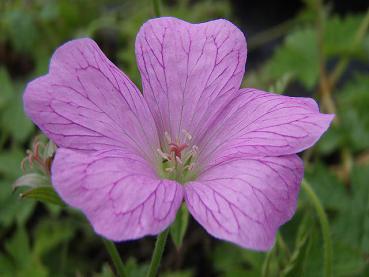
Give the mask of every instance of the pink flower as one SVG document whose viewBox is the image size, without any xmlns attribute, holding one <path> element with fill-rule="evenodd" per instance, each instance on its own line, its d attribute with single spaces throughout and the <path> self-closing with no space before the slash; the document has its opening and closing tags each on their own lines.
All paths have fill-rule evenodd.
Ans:
<svg viewBox="0 0 369 277">
<path fill-rule="evenodd" d="M 321 114 L 315 101 L 311 99 L 282 96 L 253 89 L 240 89 L 246 61 L 246 41 L 241 31 L 227 20 L 217 20 L 199 24 L 192 24 L 173 18 L 159 18 L 147 21 L 141 28 L 136 38 L 136 54 L 143 85 L 143 95 L 124 73 L 111 63 L 91 39 L 72 40 L 57 49 L 51 60 L 49 73 L 31 82 L 26 88 L 24 102 L 26 113 L 48 137 L 59 146 L 52 167 L 52 181 L 56 190 L 66 203 L 83 211 L 97 233 L 109 239 L 117 241 L 135 239 L 148 235 L 158 234 L 172 223 L 180 205 L 184 200 L 193 217 L 213 236 L 233 242 L 243 247 L 259 250 L 266 250 L 272 247 L 277 229 L 292 217 L 295 211 L 298 193 L 303 174 L 303 163 L 296 153 L 312 146 L 329 127 L 333 115 Z"/>
</svg>

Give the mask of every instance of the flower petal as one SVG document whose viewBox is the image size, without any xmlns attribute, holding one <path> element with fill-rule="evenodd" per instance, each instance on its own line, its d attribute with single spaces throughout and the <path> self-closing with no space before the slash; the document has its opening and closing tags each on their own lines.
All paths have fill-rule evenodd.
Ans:
<svg viewBox="0 0 369 277">
<path fill-rule="evenodd" d="M 147 235 L 157 234 L 164 230 L 175 218 L 176 212 L 183 200 L 183 191 L 182 186 L 173 181 L 158 179 L 146 160 L 137 155 L 131 154 L 119 149 L 96 151 L 92 153 L 82 153 L 71 150 L 59 148 L 52 166 L 52 182 L 56 190 L 63 200 L 70 205 L 83 211 L 97 233 L 111 240 L 117 241 L 135 239 Z"/>
<path fill-rule="evenodd" d="M 24 96 L 24 103 L 25 111 L 44 133 L 58 145 L 66 148 L 82 150 L 97 150 L 112 147 L 129 147 L 134 148 L 138 151 L 144 151 L 145 156 L 156 152 L 149 149 L 158 146 L 158 138 L 153 119 L 141 94 L 134 84 L 115 66 L 105 56 L 94 41 L 85 38 L 71 41 L 58 48 L 52 58 L 48 74 L 36 79 L 27 85 Z"/>
<path fill-rule="evenodd" d="M 198 145 L 200 149 L 202 158 L 207 159 L 209 164 L 209 159 L 214 159 L 218 160 L 230 155 L 241 155 L 248 154 L 264 156 L 275 156 L 293 154 L 304 150 L 312 146 L 328 128 L 334 116 L 330 114 L 321 114 L 316 103 L 313 99 L 307 98 L 293 97 L 283 96 L 254 89 L 241 89 L 239 96 L 232 101 L 223 112 L 215 126 L 207 133 L 207 137 L 202 140 Z"/>
<path fill-rule="evenodd" d="M 295 212 L 298 193 L 303 174 L 303 165 L 301 159 L 296 155 L 277 157 L 246 157 L 224 161 L 220 164 L 209 169 L 201 174 L 197 181 L 189 183 L 185 186 L 185 200 L 192 215 L 210 234 L 218 238 L 230 241 L 243 247 L 258 250 L 268 250 L 273 246 L 276 232 L 279 226 L 289 220 Z"/>
<path fill-rule="evenodd" d="M 176 18 L 164 17 L 150 20 L 141 27 L 136 39 L 136 54 L 142 79 L 144 95 L 154 116 L 156 124 L 161 132 L 168 131 L 172 137 L 179 137 L 182 129 L 189 131 L 195 139 L 201 135 L 196 132 L 203 132 L 211 123 L 216 113 L 237 93 L 243 77 L 246 58 L 246 42 L 243 33 L 233 24 L 225 20 L 217 20 L 199 24 L 191 24 Z"/>
</svg>

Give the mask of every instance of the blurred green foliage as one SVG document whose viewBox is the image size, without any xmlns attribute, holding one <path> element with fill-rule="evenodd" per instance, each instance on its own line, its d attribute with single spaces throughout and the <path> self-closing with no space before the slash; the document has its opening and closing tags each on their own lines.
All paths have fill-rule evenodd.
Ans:
<svg viewBox="0 0 369 277">
<path fill-rule="evenodd" d="M 0 276 L 114 276 L 114 272 L 101 242 L 94 234 L 79 212 L 66 208 L 50 203 L 38 203 L 31 199 L 22 199 L 18 196 L 25 190 L 12 191 L 12 183 L 22 175 L 20 165 L 27 148 L 32 148 L 32 139 L 37 133 L 36 129 L 23 113 L 22 94 L 27 81 L 46 72 L 50 56 L 57 46 L 73 38 L 86 36 L 93 37 L 101 46 L 105 53 L 139 85 L 140 79 L 135 62 L 134 49 L 135 35 L 143 22 L 154 16 L 152 6 L 148 0 L 125 1 L 109 0 L 90 1 L 84 0 L 32 0 L 1 0 L 0 5 L 0 250 Z M 297 16 L 277 36 L 281 37 L 281 42 L 266 61 L 248 71 L 244 81 L 245 85 L 268 89 L 279 93 L 286 92 L 296 95 L 301 91 L 322 100 L 320 86 L 323 77 L 320 70 L 322 55 L 329 75 L 342 62 L 343 70 L 335 84 L 331 84 L 330 96 L 335 106 L 337 118 L 335 123 L 314 149 L 303 154 L 306 167 L 306 178 L 313 186 L 329 217 L 334 255 L 333 271 L 335 276 L 369 276 L 369 74 L 368 70 L 369 54 L 369 39 L 368 28 L 365 24 L 368 15 L 358 13 L 342 17 L 332 13 L 324 6 L 324 30 L 319 30 L 315 1 L 309 0 Z M 189 223 L 190 229 L 186 234 L 187 221 L 185 212 L 180 214 L 172 233 L 176 247 L 168 247 L 163 263 L 163 276 L 198 276 L 206 270 L 209 276 L 321 276 L 323 271 L 322 237 L 316 213 L 305 194 L 301 193 L 298 211 L 294 218 L 280 230 L 275 247 L 268 253 L 258 253 L 242 249 L 224 242 L 212 240 L 210 244 L 208 236 Z M 162 13 L 195 22 L 223 17 L 237 22 L 229 2 L 225 0 L 183 1 L 164 1 Z M 150 238 L 130 246 L 122 243 L 121 249 L 129 276 L 143 276 L 147 268 L 147 263 L 153 244 Z M 49 202 L 51 196 L 47 186 L 43 186 L 37 193 L 43 193 L 43 200 Z M 322 40 L 319 45 L 319 32 L 323 32 Z M 248 37 L 250 46 L 254 38 Z M 33 172 L 31 168 L 25 168 L 28 173 Z M 28 179 L 30 187 L 33 179 Z M 321 108 L 327 111 L 322 103 Z"/>
</svg>

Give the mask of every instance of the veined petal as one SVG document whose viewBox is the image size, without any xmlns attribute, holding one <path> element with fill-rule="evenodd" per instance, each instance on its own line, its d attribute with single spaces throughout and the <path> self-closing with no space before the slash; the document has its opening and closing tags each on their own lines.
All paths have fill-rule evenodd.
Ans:
<svg viewBox="0 0 369 277">
<path fill-rule="evenodd" d="M 97 233 L 111 240 L 117 241 L 134 239 L 149 235 L 155 235 L 164 230 L 175 218 L 176 212 L 183 200 L 183 187 L 176 182 L 157 178 L 152 168 L 145 159 L 138 155 L 128 153 L 120 149 L 103 150 L 90 153 L 84 153 L 58 148 L 52 167 L 52 182 L 56 190 L 63 200 L 71 206 L 82 210 Z"/>
<path fill-rule="evenodd" d="M 185 187 L 185 200 L 191 214 L 210 234 L 218 238 L 233 242 L 243 247 L 258 250 L 268 250 L 273 246 L 276 232 L 279 226 L 289 220 L 295 212 L 298 193 L 303 174 L 303 165 L 301 159 L 295 155 L 276 157 L 244 157 L 225 161 L 204 171 L 195 182 L 188 183 Z"/>
<path fill-rule="evenodd" d="M 334 115 L 320 113 L 317 103 L 313 99 L 307 98 L 293 97 L 283 96 L 254 89 L 241 89 L 238 96 L 230 103 L 204 138 L 202 142 L 198 144 L 201 152 L 201 157 L 209 163 L 220 160 L 231 155 L 246 155 L 277 156 L 297 153 L 311 147 L 329 127 Z"/>
<path fill-rule="evenodd" d="M 183 129 L 189 131 L 195 140 L 203 134 L 212 123 L 216 115 L 237 92 L 243 77 L 246 58 L 246 42 L 243 33 L 233 24 L 225 20 L 217 20 L 199 24 L 191 24 L 175 18 L 165 17 L 150 20 L 141 27 L 136 39 L 136 55 L 142 79 L 144 96 L 150 107 L 159 130 L 163 133 L 167 130 L 172 138 L 178 138 Z"/>
<path fill-rule="evenodd" d="M 27 114 L 45 134 L 59 146 L 71 149 L 88 151 L 104 149 L 114 147 L 129 147 L 151 159 L 158 144 L 158 137 L 152 116 L 142 96 L 139 91 L 129 78 L 107 59 L 95 42 L 86 38 L 71 41 L 58 48 L 52 57 L 48 74 L 36 79 L 28 84 L 24 94 L 24 106 Z"/>
</svg>

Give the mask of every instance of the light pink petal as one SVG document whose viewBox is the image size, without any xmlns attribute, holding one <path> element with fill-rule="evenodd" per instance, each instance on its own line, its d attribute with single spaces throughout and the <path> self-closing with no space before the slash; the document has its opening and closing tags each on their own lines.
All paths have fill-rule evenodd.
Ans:
<svg viewBox="0 0 369 277">
<path fill-rule="evenodd" d="M 212 167 L 203 172 L 196 181 L 185 185 L 185 200 L 191 214 L 210 234 L 218 238 L 233 242 L 243 247 L 258 250 L 268 250 L 273 246 L 277 229 L 282 224 L 289 220 L 295 212 L 299 186 L 303 176 L 303 165 L 301 159 L 295 155 L 276 157 L 246 157 L 224 161 L 220 164 Z"/>
<path fill-rule="evenodd" d="M 218 160 L 230 155 L 243 155 L 248 154 L 266 156 L 276 156 L 297 153 L 311 147 L 321 136 L 328 128 L 334 116 L 330 114 L 323 114 L 319 112 L 318 106 L 314 100 L 309 98 L 291 97 L 269 93 L 254 89 L 243 89 L 239 91 L 239 96 L 232 101 L 219 117 L 218 120 L 199 144 L 201 158 L 209 163 L 209 160 L 214 159 Z"/>
<path fill-rule="evenodd" d="M 104 150 L 91 153 L 85 153 L 59 148 L 52 166 L 52 182 L 56 190 L 63 200 L 71 206 L 82 210 L 97 233 L 111 240 L 117 241 L 134 239 L 149 235 L 157 234 L 164 230 L 174 219 L 178 208 L 182 202 L 183 196 L 182 186 L 173 181 L 158 179 L 153 170 L 144 159 L 137 155 L 130 154 L 120 149 Z"/>
<path fill-rule="evenodd" d="M 196 141 L 211 124 L 219 110 L 237 93 L 243 77 L 246 58 L 246 42 L 243 34 L 234 24 L 222 19 L 199 24 L 191 24 L 175 18 L 166 17 L 149 20 L 141 28 L 136 39 L 136 54 L 142 79 L 144 95 L 154 116 L 158 128 L 163 134 L 165 130 L 170 133 L 172 137 L 180 137 L 183 129 L 189 131 Z"/>
<path fill-rule="evenodd" d="M 44 133 L 58 145 L 66 148 L 89 151 L 115 147 L 129 147 L 141 152 L 147 156 L 155 152 L 150 149 L 158 146 L 158 138 L 153 119 L 141 94 L 134 84 L 114 65 L 110 62 L 98 47 L 96 43 L 90 39 L 85 38 L 71 41 L 58 48 L 51 59 L 49 73 L 29 83 L 24 93 L 24 103 L 25 111 Z"/>
</svg>

